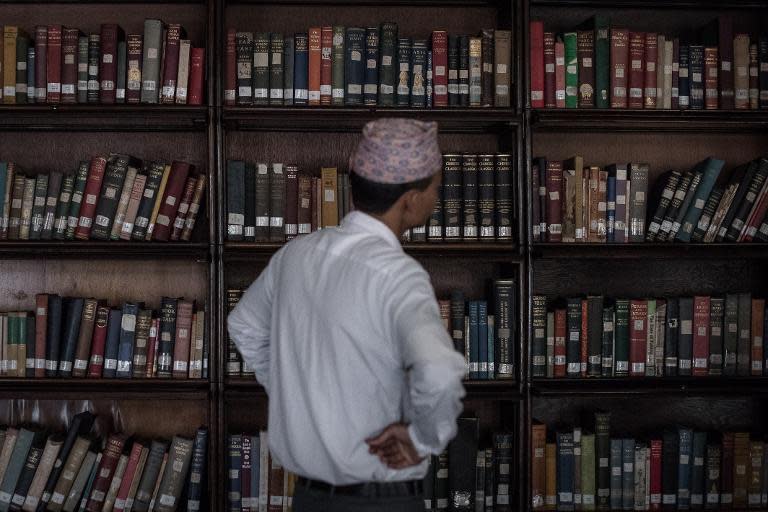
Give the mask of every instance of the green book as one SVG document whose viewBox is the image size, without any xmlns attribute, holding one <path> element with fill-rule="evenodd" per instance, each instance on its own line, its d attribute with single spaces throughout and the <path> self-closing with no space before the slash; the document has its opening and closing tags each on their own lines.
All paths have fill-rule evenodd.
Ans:
<svg viewBox="0 0 768 512">
<path fill-rule="evenodd" d="M 343 106 L 345 98 L 345 27 L 341 26 L 333 26 L 333 39 L 331 60 L 332 64 L 332 105 Z"/>
<path fill-rule="evenodd" d="M 615 376 L 628 376 L 629 372 L 629 343 L 630 339 L 629 318 L 629 299 L 616 299 L 615 327 L 615 348 L 614 352 L 615 362 Z"/>
<path fill-rule="evenodd" d="M 70 205 L 65 236 L 66 240 L 73 240 L 75 230 L 78 224 L 81 204 L 87 181 L 89 169 L 89 161 L 81 161 L 78 170 L 75 175 L 74 188 L 70 200 Z"/>
<path fill-rule="evenodd" d="M 34 437 L 36 433 L 25 428 L 20 428 L 18 436 L 12 452 L 11 457 L 1 483 L 0 484 L 0 512 L 7 512 L 10 506 L 12 497 L 19 477 L 21 473 Z"/>
<path fill-rule="evenodd" d="M 27 103 L 27 77 L 28 73 L 27 68 L 27 63 L 28 51 L 30 44 L 30 39 L 22 35 L 18 35 L 16 42 L 16 55 L 17 77 L 15 87 L 16 104 L 23 104 Z M 23 63 L 23 69 L 19 69 L 19 64 Z"/>
<path fill-rule="evenodd" d="M 596 108 L 610 108 L 610 44 L 609 21 L 608 17 L 597 14 L 594 18 L 595 42 L 595 82 Z"/>
<path fill-rule="evenodd" d="M 253 77 L 254 105 L 268 105 L 269 101 L 270 73 L 269 59 L 270 41 L 270 33 L 266 32 L 258 32 L 254 34 L 253 59 Z"/>
<path fill-rule="evenodd" d="M 703 175 L 701 180 L 693 195 L 692 200 L 676 236 L 676 239 L 683 242 L 689 242 L 707 201 L 718 178 L 725 162 L 721 160 L 713 158 L 707 158 L 702 167 Z"/>
<path fill-rule="evenodd" d="M 565 62 L 566 108 L 577 108 L 578 104 L 578 71 L 577 48 L 577 32 L 569 32 L 564 34 L 564 50 Z"/>
<path fill-rule="evenodd" d="M 384 22 L 381 27 L 379 65 L 379 106 L 393 106 L 395 99 L 395 89 L 397 74 L 396 66 L 397 62 L 398 27 L 396 23 L 388 22 Z"/>
<path fill-rule="evenodd" d="M 595 454 L 595 434 L 582 434 L 581 441 L 581 478 L 582 506 L 581 510 L 586 511 L 592 511 L 596 510 L 596 490 L 595 477 L 596 473 Z"/>
</svg>

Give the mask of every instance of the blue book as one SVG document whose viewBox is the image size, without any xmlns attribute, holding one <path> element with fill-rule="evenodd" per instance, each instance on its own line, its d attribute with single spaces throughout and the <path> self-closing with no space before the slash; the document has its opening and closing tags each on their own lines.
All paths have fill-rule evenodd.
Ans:
<svg viewBox="0 0 768 512">
<path fill-rule="evenodd" d="M 633 510 L 634 506 L 634 473 L 635 451 L 635 439 L 622 439 L 622 510 Z"/>
<path fill-rule="evenodd" d="M 611 176 L 608 176 L 606 184 L 606 215 L 607 219 L 606 234 L 606 238 L 607 242 L 614 242 L 616 210 L 616 179 L 615 174 Z"/>
<path fill-rule="evenodd" d="M 556 468 L 557 490 L 557 511 L 571 511 L 575 510 L 574 497 L 574 445 L 573 432 L 557 433 L 557 461 Z"/>
<path fill-rule="evenodd" d="M 610 509 L 615 511 L 622 508 L 622 439 L 610 439 L 610 466 L 611 470 L 610 483 Z"/>
<path fill-rule="evenodd" d="M 495 339 L 495 317 L 492 315 L 488 317 L 488 368 L 487 379 L 494 379 L 496 374 Z"/>
<path fill-rule="evenodd" d="M 240 510 L 242 501 L 241 492 L 241 469 L 242 452 L 242 435 L 230 435 L 228 447 L 228 500 L 229 510 Z"/>
<path fill-rule="evenodd" d="M 479 378 L 479 306 L 478 301 L 469 301 L 469 355 L 469 368 L 470 366 L 469 378 L 472 380 Z"/>
<path fill-rule="evenodd" d="M 363 86 L 365 79 L 365 65 L 363 59 L 365 52 L 365 44 L 366 30 L 361 28 L 350 27 L 346 29 L 345 48 L 345 76 L 346 84 L 345 105 L 350 106 L 358 106 L 363 104 Z"/>
<path fill-rule="evenodd" d="M 191 462 L 187 485 L 187 510 L 192 511 L 204 510 L 201 503 L 206 476 L 205 474 L 207 458 L 208 430 L 204 427 L 200 427 L 197 431 L 194 442 Z"/>
<path fill-rule="evenodd" d="M 115 378 L 116 374 L 120 337 L 121 327 L 122 311 L 118 309 L 110 309 L 108 321 L 107 334 L 105 345 L 103 378 Z"/>
<path fill-rule="evenodd" d="M 139 308 L 138 304 L 126 303 L 123 306 L 120 328 L 116 376 L 119 378 L 131 378 L 132 374 L 133 349 L 135 342 L 136 320 L 138 314 Z"/>
<path fill-rule="evenodd" d="M 308 33 L 295 33 L 294 38 L 295 43 L 294 60 L 293 85 L 294 93 L 294 105 L 308 105 Z"/>
<path fill-rule="evenodd" d="M 707 158 L 702 167 L 703 176 L 695 190 L 692 200 L 677 234 L 676 239 L 683 242 L 690 242 L 694 230 L 697 225 L 704 208 L 706 202 L 710 195 L 723 167 L 725 162 L 721 160 L 713 158 Z"/>
<path fill-rule="evenodd" d="M 678 510 L 685 510 L 690 508 L 691 500 L 691 473 L 693 450 L 693 433 L 691 429 L 681 428 L 678 431 L 679 440 L 678 447 L 679 453 L 677 499 L 677 506 Z"/>
<path fill-rule="evenodd" d="M 64 300 L 66 305 L 64 309 L 65 313 L 62 346 L 61 352 L 59 358 L 58 375 L 61 377 L 71 377 L 76 348 L 79 336 L 82 314 L 84 306 L 84 298 L 68 298 Z"/>
<path fill-rule="evenodd" d="M 287 36 L 284 38 L 283 55 L 283 65 L 284 73 L 283 77 L 284 81 L 283 92 L 283 104 L 287 106 L 293 105 L 294 101 L 294 36 Z"/>
<path fill-rule="evenodd" d="M 364 87 L 363 96 L 364 104 L 374 106 L 377 104 L 378 96 L 378 81 L 379 39 L 379 27 L 369 27 L 366 29 L 365 44 L 365 58 Z"/>
<path fill-rule="evenodd" d="M 477 378 L 482 379 L 488 379 L 488 363 L 489 359 L 488 350 L 488 325 L 487 302 L 483 300 L 480 301 L 477 301 L 478 305 L 478 334 L 477 338 L 478 342 L 478 373 Z"/>
<path fill-rule="evenodd" d="M 691 507 L 701 509 L 704 505 L 705 483 L 706 479 L 705 470 L 705 457 L 707 449 L 707 436 L 706 432 L 695 432 L 693 435 L 693 442 L 691 468 L 690 493 Z"/>
<path fill-rule="evenodd" d="M 690 71 L 689 48 L 688 44 L 680 44 L 679 49 L 679 109 L 684 110 L 690 108 Z"/>
</svg>

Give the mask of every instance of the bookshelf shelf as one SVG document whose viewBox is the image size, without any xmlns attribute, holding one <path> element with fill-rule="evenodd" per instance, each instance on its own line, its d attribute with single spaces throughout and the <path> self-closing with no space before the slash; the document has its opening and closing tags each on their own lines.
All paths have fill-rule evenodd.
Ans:
<svg viewBox="0 0 768 512">
<path fill-rule="evenodd" d="M 532 247 L 533 258 L 542 259 L 561 259 L 565 258 L 596 259 L 645 259 L 649 258 L 658 259 L 761 259 L 768 258 L 768 243 L 718 243 L 714 244 L 670 243 L 603 244 L 534 243 Z"/>
<path fill-rule="evenodd" d="M 89 131 L 205 131 L 208 125 L 208 106 L 188 106 L 106 105 L 95 104 L 91 105 L 79 105 L 0 105 L 0 131 L 57 131 L 66 130 Z"/>
<path fill-rule="evenodd" d="M 594 110 L 582 109 L 539 109 L 531 111 L 531 129 L 535 131 L 547 132 L 577 132 L 581 131 L 596 132 L 677 132 L 700 133 L 704 132 L 727 133 L 758 133 L 768 131 L 768 111 L 710 111 L 700 110 L 694 111 L 607 109 Z"/>
<path fill-rule="evenodd" d="M 40 379 L 30 378 L 1 378 L 0 383 L 0 397 L 11 398 L 23 395 L 36 395 L 39 399 L 86 398 L 113 398 L 128 399 L 132 398 L 155 399 L 206 400 L 210 397 L 211 383 L 206 379 L 107 379 L 61 378 Z"/>
<path fill-rule="evenodd" d="M 369 121 L 384 117 L 404 117 L 435 121 L 439 123 L 441 132 L 462 133 L 476 133 L 499 132 L 512 129 L 521 125 L 521 120 L 513 109 L 491 108 L 464 108 L 418 109 L 363 107 L 222 107 L 222 121 L 225 128 L 236 130 L 271 131 L 334 132 L 357 132 Z"/>
<path fill-rule="evenodd" d="M 67 241 L 1 241 L 0 246 L 0 259 L 33 259 L 43 257 L 62 257 L 73 258 L 98 256 L 119 259 L 125 259 L 151 257 L 157 257 L 178 259 L 191 258 L 202 260 L 208 260 L 209 244 L 204 242 L 196 243 L 188 243 L 128 242 Z"/>
<path fill-rule="evenodd" d="M 581 7 L 615 9 L 620 8 L 655 9 L 764 9 L 768 8 L 768 4 L 760 0 L 634 0 L 531 0 L 531 7 Z"/>
<path fill-rule="evenodd" d="M 563 397 L 572 396 L 660 395 L 676 394 L 699 395 L 729 395 L 768 394 L 768 377 L 735 377 L 716 376 L 708 377 L 616 378 L 550 379 L 532 378 L 530 386 L 532 394 L 539 396 Z"/>
</svg>

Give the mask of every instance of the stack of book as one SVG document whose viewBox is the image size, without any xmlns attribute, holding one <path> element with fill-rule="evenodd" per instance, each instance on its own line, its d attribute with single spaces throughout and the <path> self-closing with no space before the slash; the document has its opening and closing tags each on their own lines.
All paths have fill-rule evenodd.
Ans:
<svg viewBox="0 0 768 512">
<path fill-rule="evenodd" d="M 92 432 L 95 416 L 88 411 L 74 415 L 67 432 L 51 433 L 44 428 L 27 425 L 0 429 L 0 506 L 3 510 L 36 511 L 93 512 L 139 510 L 154 510 L 160 512 L 173 512 L 177 510 L 199 510 L 204 501 L 206 478 L 208 431 L 201 426 L 193 440 L 177 435 L 170 442 L 162 439 L 140 439 L 121 433 L 113 433 L 102 439 Z"/>
<path fill-rule="evenodd" d="M 230 160 L 227 164 L 227 241 L 282 242 L 327 227 L 335 226 L 353 208 L 348 173 L 338 173 L 337 167 L 322 167 L 319 177 L 305 174 L 295 165 L 258 163 Z M 403 240 L 412 242 L 511 241 L 513 233 L 513 203 L 511 154 L 444 154 L 443 159 L 443 172 L 441 189 L 434 209 L 427 225 L 407 230 Z"/>
<path fill-rule="evenodd" d="M 768 375 L 768 329 L 765 299 L 753 298 L 750 293 L 730 293 L 717 297 L 704 296 L 606 300 L 602 295 L 569 298 L 548 303 L 545 296 L 533 296 L 533 337 L 531 347 L 532 377 L 643 377 L 735 375 L 742 376 Z"/>
<path fill-rule="evenodd" d="M 108 104 L 123 103 L 201 105 L 204 97 L 204 48 L 193 48 L 181 24 L 166 24 L 157 19 L 146 19 L 143 34 L 125 34 L 120 26 L 114 23 L 102 24 L 100 32 L 86 35 L 77 28 L 70 28 L 59 25 L 37 25 L 31 36 L 17 26 L 4 25 L 2 50 L 0 57 L 3 85 L 0 95 L 3 104 L 82 104 L 89 103 Z"/>
<path fill-rule="evenodd" d="M 696 164 L 691 170 L 683 172 L 673 170 L 663 173 L 649 190 L 649 164 L 614 164 L 603 167 L 585 165 L 582 157 L 577 156 L 564 161 L 547 161 L 544 157 L 533 160 L 533 241 L 560 242 L 626 243 L 653 242 L 768 242 L 768 159 L 760 158 L 736 167 L 726 179 L 719 179 L 725 162 L 711 157 Z"/>
<path fill-rule="evenodd" d="M 720 109 L 724 110 L 768 108 L 768 36 L 734 32 L 733 19 L 728 15 L 722 15 L 701 30 L 698 36 L 690 39 L 650 32 L 635 31 L 611 26 L 608 17 L 597 15 L 575 30 L 559 34 L 545 31 L 543 21 L 531 21 L 530 28 L 531 89 L 530 98 L 532 108 L 620 108 L 643 109 Z"/>
<path fill-rule="evenodd" d="M 308 31 L 287 35 L 279 33 L 239 31 L 231 27 L 227 33 L 225 60 L 224 105 L 263 106 L 364 106 L 427 108 L 436 107 L 511 107 L 512 36 L 509 30 L 482 29 L 478 36 L 449 35 L 443 30 L 434 30 L 429 38 L 404 38 L 396 23 L 384 22 L 379 26 L 360 28 L 337 26 L 311 27 Z"/>
<path fill-rule="evenodd" d="M 142 161 L 132 156 L 121 154 L 111 154 L 107 157 L 95 156 L 88 161 L 81 161 L 78 170 L 72 173 L 56 171 L 28 176 L 12 162 L 0 162 L 0 240 L 57 240 L 190 241 L 206 188 L 206 174 L 194 173 L 194 166 L 186 162 L 176 161 L 169 165 L 159 161 Z"/>
<path fill-rule="evenodd" d="M 207 378 L 208 372 L 209 343 L 207 339 L 204 308 L 196 308 L 195 302 L 177 298 L 162 297 L 159 310 L 145 308 L 144 302 L 126 302 L 120 307 L 110 308 L 107 302 L 92 298 L 62 297 L 56 294 L 37 294 L 34 312 L 23 311 L 0 313 L 0 375 L 7 377 L 53 378 L 57 377 L 120 378 Z"/>
<path fill-rule="evenodd" d="M 638 438 L 611 436 L 611 413 L 597 412 L 591 425 L 550 431 L 545 424 L 535 423 L 532 427 L 532 509 L 537 510 L 565 511 L 582 510 L 652 510 L 729 509 L 740 510 L 765 508 L 768 503 L 768 449 L 762 440 L 750 437 L 750 432 L 705 432 L 683 426 L 667 428 L 660 432 Z"/>
</svg>

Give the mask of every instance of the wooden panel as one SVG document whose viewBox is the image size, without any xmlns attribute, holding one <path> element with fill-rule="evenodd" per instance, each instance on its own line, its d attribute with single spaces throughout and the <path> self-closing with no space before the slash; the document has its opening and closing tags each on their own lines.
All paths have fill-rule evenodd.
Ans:
<svg viewBox="0 0 768 512">
<path fill-rule="evenodd" d="M 36 293 L 55 293 L 66 295 L 106 299 L 112 304 L 118 304 L 126 300 L 145 301 L 148 307 L 158 308 L 162 295 L 191 298 L 203 303 L 207 297 L 207 264 L 182 261 L 139 260 L 128 262 L 119 261 L 55 260 L 28 261 L 23 260 L 0 261 L 0 310 L 33 310 Z"/>
<path fill-rule="evenodd" d="M 193 46 L 204 47 L 206 42 L 205 29 L 207 21 L 205 4 L 163 4 L 157 3 L 135 4 L 124 4 L 114 3 L 83 5 L 47 4 L 26 3 L 0 4 L 0 19 L 7 25 L 17 25 L 33 37 L 35 25 L 60 24 L 69 27 L 76 27 L 85 33 L 99 33 L 101 24 L 118 22 L 126 33 L 143 33 L 144 22 L 145 18 L 158 18 L 167 23 L 179 23 L 185 28 Z"/>
<path fill-rule="evenodd" d="M 233 27 L 239 30 L 280 32 L 284 33 L 305 32 L 310 27 L 325 25 L 341 25 L 347 27 L 361 27 L 376 26 L 385 21 L 393 21 L 398 23 L 399 37 L 429 38 L 432 30 L 437 28 L 460 34 L 476 34 L 484 27 L 497 27 L 496 9 L 491 7 L 430 7 L 426 8 L 393 6 L 356 6 L 352 9 L 344 6 L 323 6 L 314 8 L 294 5 L 271 5 L 267 16 L 263 15 L 266 10 L 246 5 L 232 5 L 225 10 L 225 28 Z"/>
</svg>

